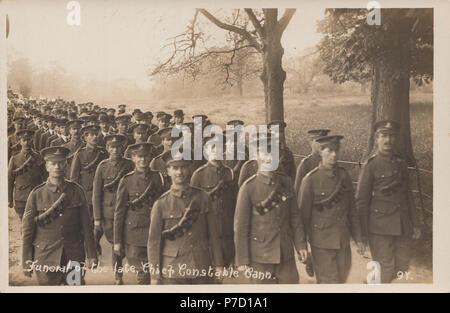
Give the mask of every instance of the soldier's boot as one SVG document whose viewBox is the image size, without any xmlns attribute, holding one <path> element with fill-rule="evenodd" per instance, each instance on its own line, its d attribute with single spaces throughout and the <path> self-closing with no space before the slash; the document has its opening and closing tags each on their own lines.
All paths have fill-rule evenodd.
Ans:
<svg viewBox="0 0 450 313">
<path fill-rule="evenodd" d="M 115 275 L 115 285 L 122 285 L 124 284 L 123 279 L 123 257 L 120 256 L 114 253 L 114 251 L 113 249 L 112 256 L 112 263 L 114 267 Z"/>
</svg>

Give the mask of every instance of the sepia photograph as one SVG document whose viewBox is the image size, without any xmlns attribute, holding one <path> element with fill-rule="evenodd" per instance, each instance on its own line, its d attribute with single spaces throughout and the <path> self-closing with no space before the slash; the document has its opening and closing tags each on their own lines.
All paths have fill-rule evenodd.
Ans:
<svg viewBox="0 0 450 313">
<path fill-rule="evenodd" d="M 7 271 L 7 287 L 86 286 L 188 285 L 286 285 L 285 291 L 295 292 L 295 285 L 353 284 L 364 290 L 369 285 L 433 285 L 435 277 L 433 241 L 436 233 L 433 200 L 436 94 L 434 89 L 436 8 L 428 4 L 387 8 L 376 1 L 357 1 L 347 7 L 334 7 L 328 2 L 289 2 L 269 5 L 219 4 L 157 1 L 93 0 L 4 0 L 0 2 L 2 20 L 2 126 L 5 133 L 3 219 L 7 228 L 2 234 Z"/>
</svg>

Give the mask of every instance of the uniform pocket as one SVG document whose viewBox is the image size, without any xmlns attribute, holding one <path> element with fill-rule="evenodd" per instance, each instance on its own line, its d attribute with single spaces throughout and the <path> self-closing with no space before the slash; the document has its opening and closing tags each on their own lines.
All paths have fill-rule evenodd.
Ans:
<svg viewBox="0 0 450 313">
<path fill-rule="evenodd" d="M 330 227 L 336 222 L 332 219 L 322 218 L 313 218 L 312 223 L 312 227 L 315 229 L 325 229 Z"/>
</svg>

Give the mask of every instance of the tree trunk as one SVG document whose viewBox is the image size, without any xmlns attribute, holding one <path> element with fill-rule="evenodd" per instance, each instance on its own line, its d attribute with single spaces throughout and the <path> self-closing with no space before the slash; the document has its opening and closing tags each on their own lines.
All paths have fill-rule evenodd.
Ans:
<svg viewBox="0 0 450 313">
<path fill-rule="evenodd" d="M 397 138 L 396 149 L 399 154 L 405 159 L 410 166 L 415 165 L 415 160 L 411 141 L 410 122 L 409 93 L 410 85 L 409 74 L 411 56 L 409 47 L 410 41 L 410 25 L 405 22 L 396 20 L 391 26 L 390 30 L 394 36 L 391 49 L 388 53 L 383 54 L 374 64 L 373 70 L 371 94 L 372 110 L 372 126 L 370 129 L 370 136 L 368 150 L 369 155 L 373 153 L 376 149 L 374 141 L 375 137 L 373 126 L 375 122 L 388 119 L 398 121 L 401 126 L 400 132 Z"/>
<path fill-rule="evenodd" d="M 266 113 L 266 121 L 267 123 L 273 120 L 284 120 L 283 96 L 284 84 L 286 77 L 286 73 L 282 67 L 282 58 L 284 51 L 281 45 L 281 31 L 279 31 L 277 18 L 278 10 L 276 9 L 264 9 L 265 21 L 264 26 L 265 34 L 263 42 L 263 72 L 261 76 L 264 86 Z"/>
</svg>

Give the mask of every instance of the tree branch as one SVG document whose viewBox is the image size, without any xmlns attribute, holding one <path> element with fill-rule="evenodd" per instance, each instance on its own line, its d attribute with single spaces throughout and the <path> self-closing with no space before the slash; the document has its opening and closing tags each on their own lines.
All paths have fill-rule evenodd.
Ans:
<svg viewBox="0 0 450 313">
<path fill-rule="evenodd" d="M 245 10 L 252 24 L 262 40 L 263 36 L 264 38 L 264 31 L 262 27 L 260 22 L 255 15 L 252 9 L 248 8 L 247 8 L 243 10 Z"/>
<path fill-rule="evenodd" d="M 280 34 L 281 35 L 284 31 L 292 18 L 296 11 L 296 9 L 286 9 L 283 15 L 278 22 Z"/>
<path fill-rule="evenodd" d="M 218 27 L 235 33 L 239 34 L 245 38 L 250 44 L 252 46 L 258 51 L 261 52 L 262 50 L 261 46 L 255 38 L 248 32 L 244 29 L 228 24 L 224 23 L 220 21 L 205 9 L 196 9 L 201 13 L 210 21 Z"/>
</svg>

